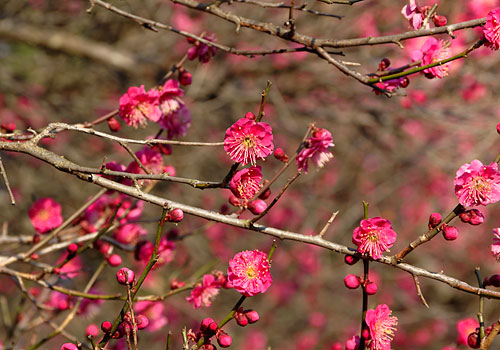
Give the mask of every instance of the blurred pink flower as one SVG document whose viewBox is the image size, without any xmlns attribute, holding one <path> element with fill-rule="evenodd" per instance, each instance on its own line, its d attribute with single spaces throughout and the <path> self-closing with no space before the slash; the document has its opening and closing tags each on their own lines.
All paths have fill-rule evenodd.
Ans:
<svg viewBox="0 0 500 350">
<path fill-rule="evenodd" d="M 493 10 L 488 13 L 486 23 L 483 28 L 483 33 L 486 40 L 485 46 L 489 47 L 493 50 L 498 50 L 500 47 L 500 8 L 496 8 L 498 9 Z"/>
<path fill-rule="evenodd" d="M 158 107 L 159 101 L 159 96 L 158 91 L 153 89 L 146 93 L 143 84 L 139 87 L 129 87 L 126 93 L 120 97 L 119 104 L 119 116 L 125 121 L 127 125 L 132 126 L 136 128 L 140 125 L 145 125 L 148 119 L 155 122 L 159 120 L 162 114 Z"/>
<path fill-rule="evenodd" d="M 458 332 L 457 343 L 460 345 L 466 345 L 467 347 L 467 341 L 469 334 L 475 331 L 478 326 L 479 328 L 479 323 L 476 319 L 471 317 L 471 318 L 462 319 L 457 323 L 456 328 Z"/>
<path fill-rule="evenodd" d="M 150 322 L 147 328 L 147 332 L 153 332 L 158 330 L 163 327 L 168 323 L 168 319 L 165 315 L 165 305 L 161 302 L 143 301 L 139 301 L 134 304 L 134 307 L 136 314 L 141 314 L 146 316 Z"/>
<path fill-rule="evenodd" d="M 173 79 L 169 79 L 165 83 L 159 90 L 160 109 L 163 114 L 159 121 L 160 126 L 167 131 L 167 137 L 170 139 L 179 136 L 185 136 L 191 124 L 191 118 L 189 110 L 184 103 L 179 97 L 183 96 L 184 92 L 179 86 L 179 82 Z"/>
<path fill-rule="evenodd" d="M 32 224 L 37 232 L 44 233 L 48 232 L 55 228 L 59 227 L 63 222 L 61 205 L 52 199 L 50 198 L 41 198 L 33 204 L 29 210 L 28 214 Z"/>
<path fill-rule="evenodd" d="M 464 164 L 457 172 L 454 182 L 455 188 L 455 193 L 460 203 L 464 206 L 470 206 L 485 205 L 496 202 L 500 200 L 500 174 L 497 163 L 494 162 L 487 166 L 485 166 L 478 160 L 473 160 L 470 164 L 468 163 Z"/>
<path fill-rule="evenodd" d="M 401 12 L 403 15 L 408 21 L 411 26 L 416 30 L 420 29 L 422 26 L 424 18 L 424 14 L 422 13 L 422 9 L 420 8 L 416 2 L 416 0 L 410 0 L 408 5 L 406 5 L 403 7 Z M 425 29 L 429 28 L 429 23 L 427 23 L 425 27 Z"/>
<path fill-rule="evenodd" d="M 494 228 L 493 231 L 494 236 L 493 239 L 493 243 L 491 246 L 491 251 L 496 260 L 500 262 L 500 228 Z"/>
<path fill-rule="evenodd" d="M 269 124 L 245 118 L 241 118 L 230 127 L 226 131 L 224 142 L 224 149 L 232 160 L 243 165 L 250 163 L 255 165 L 257 158 L 263 159 L 270 155 L 274 149 L 272 129 Z"/>
<path fill-rule="evenodd" d="M 175 243 L 168 240 L 164 235 L 160 240 L 158 250 L 158 260 L 152 269 L 156 269 L 172 261 L 174 256 Z M 150 241 L 141 241 L 137 243 L 135 250 L 135 259 L 146 265 L 149 261 L 151 257 L 154 250 L 154 244 Z"/>
<path fill-rule="evenodd" d="M 252 166 L 252 167 L 238 171 L 232 178 L 229 185 L 231 191 L 236 197 L 247 200 L 253 198 L 256 193 L 258 192 L 262 185 L 260 183 L 263 177 L 261 171 L 261 166 Z"/>
<path fill-rule="evenodd" d="M 421 60 L 421 66 L 426 66 L 450 57 L 451 52 L 448 47 L 448 43 L 442 40 L 438 40 L 433 37 L 429 37 L 420 49 L 411 52 L 411 57 L 414 62 Z M 447 76 L 448 72 L 449 63 L 445 63 L 447 64 L 438 65 L 434 67 L 424 69 L 423 72 L 427 78 L 431 79 L 436 77 L 441 78 Z"/>
<path fill-rule="evenodd" d="M 228 276 L 228 280 L 238 292 L 247 297 L 256 295 L 260 293 L 264 293 L 270 286 L 272 282 L 272 277 L 270 273 L 270 265 L 266 254 L 258 250 L 251 251 L 243 251 L 238 253 L 229 261 Z"/>
<path fill-rule="evenodd" d="M 365 253 L 373 259 L 379 259 L 382 257 L 382 253 L 389 250 L 395 242 L 397 235 L 393 229 L 389 220 L 384 219 L 380 217 L 375 217 L 360 221 L 360 226 L 354 229 L 352 241 L 358 246 L 358 252 L 365 254 Z"/>
<path fill-rule="evenodd" d="M 190 296 L 185 299 L 192 304 L 194 308 L 198 308 L 202 306 L 210 306 L 212 301 L 219 292 L 219 290 L 221 287 L 219 280 L 215 276 L 211 274 L 204 274 L 202 282 L 196 285 L 191 292 Z"/>
<path fill-rule="evenodd" d="M 308 170 L 308 160 L 311 159 L 315 166 L 322 168 L 333 157 L 332 153 L 328 151 L 328 148 L 334 146 L 333 139 L 331 133 L 325 129 L 319 128 L 314 128 L 312 136 L 306 140 L 305 145 L 299 153 L 296 161 L 299 171 L 304 171 L 306 174 Z"/>
<path fill-rule="evenodd" d="M 208 63 L 213 56 L 215 56 L 217 49 L 216 47 L 200 42 L 191 38 L 187 38 L 188 42 L 195 45 L 188 50 L 187 54 L 189 59 L 193 60 L 197 58 L 202 63 Z M 210 42 L 214 42 L 216 38 L 214 34 L 210 34 L 208 35 L 204 35 L 202 38 Z"/>
<path fill-rule="evenodd" d="M 113 237 L 115 239 L 119 242 L 125 244 L 129 244 L 133 243 L 137 240 L 139 236 L 146 235 L 148 231 L 141 226 L 137 224 L 130 223 L 121 226 L 114 232 Z"/>
<path fill-rule="evenodd" d="M 369 328 L 370 332 L 371 341 L 369 346 L 371 350 L 390 350 L 390 343 L 393 339 L 397 323 L 397 317 L 391 315 L 391 311 L 386 304 L 382 304 L 373 309 L 367 310 L 365 320 Z"/>
</svg>

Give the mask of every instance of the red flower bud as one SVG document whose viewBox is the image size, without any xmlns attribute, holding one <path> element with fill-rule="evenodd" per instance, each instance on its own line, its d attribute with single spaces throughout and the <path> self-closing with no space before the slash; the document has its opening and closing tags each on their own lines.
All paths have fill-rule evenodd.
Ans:
<svg viewBox="0 0 500 350">
<path fill-rule="evenodd" d="M 256 117 L 252 112 L 248 112 L 245 114 L 245 118 L 249 119 L 250 120 L 255 120 L 256 118 Z"/>
<path fill-rule="evenodd" d="M 259 314 L 254 310 L 247 310 L 243 312 L 246 318 L 247 318 L 249 323 L 252 324 L 256 322 L 260 319 Z"/>
<path fill-rule="evenodd" d="M 360 280 L 359 277 L 353 274 L 348 274 L 344 279 L 344 283 L 346 287 L 350 289 L 354 289 L 358 288 L 360 284 Z"/>
<path fill-rule="evenodd" d="M 116 132 L 120 131 L 121 125 L 117 119 L 113 117 L 112 117 L 108 119 L 107 118 L 107 123 L 110 130 L 110 131 L 115 132 Z"/>
<path fill-rule="evenodd" d="M 119 266 L 122 262 L 122 260 L 120 256 L 116 254 L 114 254 L 109 257 L 108 257 L 107 261 L 110 266 L 114 267 Z"/>
<path fill-rule="evenodd" d="M 428 225 L 429 229 L 432 229 L 438 226 L 442 220 L 442 216 L 439 213 L 435 212 L 436 213 L 432 213 L 429 218 Z"/>
<path fill-rule="evenodd" d="M 349 265 L 353 265 L 357 263 L 359 260 L 360 259 L 352 255 L 345 255 L 344 260 L 345 263 Z"/>
<path fill-rule="evenodd" d="M 109 321 L 105 321 L 101 323 L 101 330 L 105 333 L 107 333 L 111 331 L 112 327 L 112 323 Z"/>
<path fill-rule="evenodd" d="M 223 348 L 229 347 L 230 346 L 232 342 L 232 338 L 228 334 L 221 330 L 219 330 L 216 335 L 217 341 L 220 347 L 221 346 Z"/>
<path fill-rule="evenodd" d="M 368 282 L 366 285 L 365 290 L 368 295 L 373 295 L 377 293 L 378 287 L 376 283 L 374 282 Z"/>
<path fill-rule="evenodd" d="M 456 239 L 458 236 L 458 230 L 456 227 L 445 225 L 443 225 L 443 229 L 442 233 L 444 238 L 447 240 L 451 241 Z"/>
<path fill-rule="evenodd" d="M 285 163 L 288 162 L 289 158 L 287 154 L 286 154 L 282 148 L 276 148 L 274 152 L 274 157 L 279 160 Z"/>
<path fill-rule="evenodd" d="M 258 199 L 248 203 L 247 207 L 254 215 L 258 215 L 262 213 L 267 207 L 267 206 L 266 202 L 260 199 Z"/>
<path fill-rule="evenodd" d="M 180 209 L 174 209 L 168 213 L 168 221 L 177 223 L 182 221 L 183 219 L 183 211 Z"/>
<path fill-rule="evenodd" d="M 78 245 L 75 243 L 71 243 L 67 248 L 68 253 L 69 255 L 73 255 L 76 254 L 76 253 L 78 249 Z"/>
<path fill-rule="evenodd" d="M 436 27 L 441 27 L 446 25 L 447 23 L 447 18 L 445 16 L 439 15 L 434 15 L 433 20 L 434 23 Z"/>
<path fill-rule="evenodd" d="M 186 86 L 191 85 L 192 81 L 192 74 L 185 70 L 181 71 L 179 71 L 178 79 L 180 84 L 184 86 Z"/>
<path fill-rule="evenodd" d="M 386 70 L 391 64 L 390 60 L 388 58 L 384 58 L 380 61 L 378 70 L 382 71 Z"/>
<path fill-rule="evenodd" d="M 140 314 L 135 316 L 136 323 L 139 330 L 145 329 L 149 324 L 150 323 L 148 318 L 144 315 Z"/>
<path fill-rule="evenodd" d="M 131 270 L 127 268 L 122 268 L 117 272 L 116 276 L 118 283 L 123 284 L 121 285 L 132 284 L 133 282 L 135 277 L 135 273 Z"/>
</svg>

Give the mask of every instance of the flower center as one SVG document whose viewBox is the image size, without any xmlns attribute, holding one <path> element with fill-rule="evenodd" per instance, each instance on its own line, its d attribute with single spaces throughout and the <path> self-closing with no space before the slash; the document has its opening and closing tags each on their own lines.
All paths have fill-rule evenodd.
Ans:
<svg viewBox="0 0 500 350">
<path fill-rule="evenodd" d="M 255 146 L 255 142 L 252 137 L 248 136 L 246 136 L 243 140 L 243 144 L 248 148 L 253 148 Z"/>
<path fill-rule="evenodd" d="M 251 279 L 256 277 L 257 276 L 257 272 L 254 266 L 251 266 L 246 269 L 246 276 Z"/>
<path fill-rule="evenodd" d="M 46 220 L 50 218 L 50 214 L 48 210 L 41 210 L 39 214 L 39 216 L 42 220 Z"/>
<path fill-rule="evenodd" d="M 366 233 L 365 238 L 371 242 L 378 242 L 379 240 L 379 235 L 380 237 L 379 231 L 375 230 L 371 230 Z"/>
<path fill-rule="evenodd" d="M 480 176 L 473 178 L 472 184 L 473 188 L 478 191 L 483 192 L 487 192 L 491 191 L 491 184 L 484 179 L 484 178 Z"/>
</svg>

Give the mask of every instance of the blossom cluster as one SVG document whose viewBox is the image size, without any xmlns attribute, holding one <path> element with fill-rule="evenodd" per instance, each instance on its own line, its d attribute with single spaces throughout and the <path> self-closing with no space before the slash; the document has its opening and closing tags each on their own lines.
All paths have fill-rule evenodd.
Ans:
<svg viewBox="0 0 500 350">
<path fill-rule="evenodd" d="M 167 131 L 167 137 L 170 138 L 186 135 L 188 129 L 191 123 L 191 118 L 189 110 L 181 98 L 184 93 L 177 80 L 171 79 L 166 81 L 164 85 L 160 87 L 151 89 L 147 93 L 143 85 L 139 87 L 129 87 L 128 92 L 121 96 L 119 103 L 119 116 L 124 120 L 127 125 L 135 127 L 144 126 L 148 120 L 157 123 L 163 129 Z"/>
</svg>

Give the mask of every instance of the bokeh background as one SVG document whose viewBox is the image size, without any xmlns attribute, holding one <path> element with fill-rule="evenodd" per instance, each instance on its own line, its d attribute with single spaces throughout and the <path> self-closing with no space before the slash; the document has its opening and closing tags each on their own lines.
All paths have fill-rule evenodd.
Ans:
<svg viewBox="0 0 500 350">
<path fill-rule="evenodd" d="M 184 99 L 191 112 L 192 124 L 185 141 L 222 142 L 226 128 L 249 111 L 258 112 L 261 92 L 268 80 L 273 83 L 263 119 L 273 127 L 276 145 L 292 155 L 311 122 L 332 132 L 335 158 L 324 167 L 299 178 L 262 222 L 286 230 L 310 234 L 319 232 L 334 210 L 340 212 L 325 237 L 351 247 L 352 231 L 363 216 L 362 200 L 369 202 L 369 215 L 389 218 L 399 236 L 391 252 L 397 252 L 426 230 L 429 213 L 448 214 L 457 202 L 453 189 L 454 174 L 461 165 L 477 158 L 489 164 L 500 151 L 496 126 L 500 117 L 498 68 L 500 55 L 482 47 L 465 60 L 451 62 L 448 78 L 430 80 L 418 75 L 410 77 L 410 86 L 401 92 L 407 96 L 380 97 L 312 54 L 298 53 L 250 58 L 219 52 L 209 64 L 189 60 L 184 66 L 193 76 L 193 84 L 185 89 Z M 97 6 L 88 14 L 89 3 L 82 0 L 0 1 L 0 122 L 15 122 L 17 130 L 38 129 L 50 122 L 80 123 L 90 121 L 118 107 L 119 97 L 131 86 L 152 87 L 162 83 L 162 76 L 184 55 L 189 45 L 183 37 L 167 31 L 153 32 Z M 233 340 L 232 349 L 328 349 L 360 332 L 361 290 L 346 290 L 342 280 L 347 273 L 362 274 L 362 265 L 346 266 L 341 255 L 295 242 L 278 242 L 272 265 L 274 283 L 267 293 L 245 301 L 245 307 L 257 309 L 262 320 L 243 329 L 232 322 L 226 327 Z M 379 292 L 369 300 L 370 308 L 386 302 L 400 321 L 392 347 L 396 349 L 441 349 L 446 346 L 467 348 L 457 343 L 457 321 L 477 315 L 479 299 L 432 280 L 419 280 L 430 309 L 420 303 L 410 274 L 372 263 L 372 277 L 379 285 Z M 164 293 L 172 279 L 189 280 L 200 270 L 227 269 L 227 262 L 238 250 L 269 250 L 272 238 L 187 216 L 176 228 L 180 233 L 173 261 L 154 271 L 143 293 Z M 9 236 L 34 234 L 27 212 L 37 198 L 50 197 L 61 203 L 66 218 L 98 189 L 27 156 L 3 152 L 2 158 L 18 203 L 10 207 L 5 186 L 0 187 L 0 220 Z M 500 225 L 498 204 L 480 208 L 487 220 L 478 227 L 455 222 L 461 234 L 451 243 L 439 236 L 410 255 L 407 262 L 478 285 L 473 270 L 479 265 L 483 277 L 500 271 L 491 253 L 492 229 Z M 390 34 L 411 30 L 401 11 L 405 1 L 386 2 L 364 1 L 351 6 L 333 5 L 309 1 L 308 8 L 344 16 L 340 19 L 296 11 L 298 31 L 321 38 L 349 38 Z M 216 33 L 218 43 L 242 49 L 267 49 L 292 47 L 282 40 L 244 28 L 238 32 L 231 23 L 160 0 L 113 2 L 124 10 L 198 34 L 205 32 Z M 188 293 L 179 294 L 162 302 L 168 323 L 156 332 L 140 332 L 140 349 L 164 349 L 167 332 L 172 331 L 174 349 L 181 346 L 180 332 L 185 325 L 196 330 L 203 317 L 223 318 L 240 296 L 233 290 L 222 290 L 209 308 L 194 309 L 185 299 Z M 82 165 L 97 167 L 106 159 L 129 164 L 129 155 L 118 145 L 87 135 L 65 132 L 46 143 L 46 147 Z M 175 167 L 178 176 L 213 181 L 221 180 L 232 164 L 222 148 L 175 147 L 164 162 Z M 352 68 L 364 73 L 375 72 L 381 59 L 387 56 L 395 67 L 411 62 L 409 54 L 426 40 L 421 38 L 405 41 L 403 49 L 393 45 L 344 49 L 341 59 L 358 64 Z M 227 210 L 229 190 L 197 190 L 181 184 L 159 183 L 152 192 L 176 201 L 218 211 Z M 9 347 L 9 328 L 18 312 L 24 314 L 30 307 L 9 276 L 0 276 L 2 314 L 0 335 L 5 347 Z M 462 1 L 441 1 L 437 11 L 451 23 L 481 17 L 500 4 L 499 0 Z M 86 325 L 114 318 L 122 303 L 109 301 L 75 319 L 66 330 L 84 340 Z M 288 11 L 235 2 L 220 7 L 250 18 L 281 24 L 288 18 Z M 83 259 L 81 275 L 62 284 L 79 290 L 99 261 L 91 251 Z M 476 28 L 455 33 L 450 49 L 456 54 L 481 36 Z M 17 338 L 16 349 L 22 349 L 50 330 L 43 322 L 34 329 L 25 329 Z M 140 223 L 153 237 L 160 210 L 146 204 Z M 119 136 L 143 138 L 156 134 L 159 128 L 153 124 L 136 130 L 123 124 Z M 122 290 L 113 279 L 117 268 L 108 268 L 97 286 L 103 294 Z M 485 301 L 486 325 L 498 321 L 500 310 L 498 301 Z M 265 177 L 271 178 L 282 164 L 271 157 L 261 164 Z M 125 263 L 140 268 L 130 251 L 118 251 Z M 5 243 L 1 255 L 8 255 L 27 248 Z M 294 172 L 289 170 L 272 188 L 274 195 Z M 41 348 L 58 349 L 65 339 L 59 336 Z M 43 256 L 45 263 L 54 263 L 60 255 Z M 65 313 L 46 315 L 57 322 Z M 109 132 L 105 123 L 96 129 Z M 18 265 L 18 270 L 29 271 L 29 267 Z"/>
</svg>

